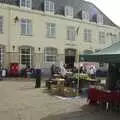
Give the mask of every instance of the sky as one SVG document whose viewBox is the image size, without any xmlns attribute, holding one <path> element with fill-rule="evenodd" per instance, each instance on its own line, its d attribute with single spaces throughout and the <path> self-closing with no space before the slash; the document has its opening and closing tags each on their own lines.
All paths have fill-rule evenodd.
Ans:
<svg viewBox="0 0 120 120">
<path fill-rule="evenodd" d="M 113 21 L 116 25 L 120 26 L 120 0 L 87 0 L 85 1 L 89 1 L 96 5 L 105 15 Z"/>
</svg>

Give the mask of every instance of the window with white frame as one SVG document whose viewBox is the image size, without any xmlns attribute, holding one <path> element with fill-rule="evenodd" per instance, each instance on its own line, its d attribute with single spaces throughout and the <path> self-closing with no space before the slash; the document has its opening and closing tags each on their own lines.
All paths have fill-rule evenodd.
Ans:
<svg viewBox="0 0 120 120">
<path fill-rule="evenodd" d="M 3 18 L 4 17 L 0 16 L 0 33 L 3 33 Z"/>
<path fill-rule="evenodd" d="M 102 24 L 103 24 L 103 15 L 98 14 L 97 17 L 97 23 Z"/>
<path fill-rule="evenodd" d="M 32 64 L 32 48 L 30 47 L 21 47 L 20 50 L 20 64 L 27 65 L 25 66 L 30 66 L 31 68 Z"/>
<path fill-rule="evenodd" d="M 30 9 L 32 8 L 32 0 L 20 0 L 20 7 L 22 7 Z"/>
<path fill-rule="evenodd" d="M 55 38 L 56 36 L 56 24 L 52 23 L 47 23 L 47 37 L 51 38 Z"/>
<path fill-rule="evenodd" d="M 54 15 L 54 2 L 50 0 L 44 0 L 44 11 L 49 13 L 53 13 Z"/>
<path fill-rule="evenodd" d="M 74 41 L 76 37 L 75 38 L 76 34 L 75 27 L 70 26 L 68 27 L 67 28 L 67 40 L 69 40 Z"/>
<path fill-rule="evenodd" d="M 89 19 L 89 13 L 86 11 L 82 11 L 82 19 L 85 20 L 89 21 L 90 17 Z"/>
<path fill-rule="evenodd" d="M 21 35 L 32 35 L 32 21 L 28 19 L 21 19 Z"/>
<path fill-rule="evenodd" d="M 92 30 L 90 29 L 84 29 L 84 41 L 87 42 L 91 42 L 92 40 Z"/>
<path fill-rule="evenodd" d="M 113 45 L 116 41 L 117 43 L 117 35 L 116 34 L 112 34 L 111 37 L 111 41 Z"/>
<path fill-rule="evenodd" d="M 57 49 L 52 47 L 46 47 L 44 50 L 44 54 L 45 62 L 51 62 L 55 63 L 57 60 Z"/>
<path fill-rule="evenodd" d="M 120 41 L 120 31 L 118 34 L 118 41 Z"/>
<path fill-rule="evenodd" d="M 4 59 L 3 61 L 4 57 L 4 52 L 3 47 L 0 47 L 0 63 L 2 66 Z"/>
<path fill-rule="evenodd" d="M 73 17 L 73 8 L 70 6 L 65 6 L 64 11 L 65 16 L 68 17 Z"/>
<path fill-rule="evenodd" d="M 105 32 L 99 32 L 99 43 L 101 44 L 105 44 Z"/>
</svg>

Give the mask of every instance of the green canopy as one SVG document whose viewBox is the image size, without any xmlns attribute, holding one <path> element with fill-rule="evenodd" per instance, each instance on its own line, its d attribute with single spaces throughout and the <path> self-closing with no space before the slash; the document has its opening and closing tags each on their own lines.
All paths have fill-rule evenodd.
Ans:
<svg viewBox="0 0 120 120">
<path fill-rule="evenodd" d="M 90 61 L 95 62 L 115 62 L 116 63 L 120 62 L 120 41 L 116 43 L 98 52 L 92 54 L 86 55 L 80 55 L 80 61 L 89 61 L 92 62 Z"/>
</svg>

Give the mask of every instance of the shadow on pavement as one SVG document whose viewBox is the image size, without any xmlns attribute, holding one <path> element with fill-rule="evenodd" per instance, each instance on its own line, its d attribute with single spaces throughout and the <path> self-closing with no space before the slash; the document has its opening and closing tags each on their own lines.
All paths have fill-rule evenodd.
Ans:
<svg viewBox="0 0 120 120">
<path fill-rule="evenodd" d="M 32 86 L 23 86 L 25 87 L 20 87 L 20 89 L 18 89 L 23 91 L 26 90 L 36 90 L 34 86 L 30 87 Z"/>
<path fill-rule="evenodd" d="M 66 113 L 55 115 L 50 115 L 39 120 L 119 120 L 120 118 L 120 114 L 118 113 L 111 112 L 107 112 L 103 110 L 100 109 L 100 108 L 93 106 L 88 105 L 81 107 L 79 111 L 74 112 Z"/>
<path fill-rule="evenodd" d="M 8 82 L 6 81 L 17 82 L 28 82 L 35 81 L 35 79 L 33 78 L 29 78 L 31 79 L 27 78 L 17 77 L 11 78 L 13 77 L 8 77 L 10 78 L 5 78 L 1 81 Z"/>
</svg>

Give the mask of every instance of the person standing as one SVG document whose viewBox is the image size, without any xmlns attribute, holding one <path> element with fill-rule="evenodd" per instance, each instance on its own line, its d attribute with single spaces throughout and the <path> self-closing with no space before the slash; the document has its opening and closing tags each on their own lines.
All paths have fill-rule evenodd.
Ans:
<svg viewBox="0 0 120 120">
<path fill-rule="evenodd" d="M 36 72 L 36 79 L 35 88 L 40 88 L 41 86 L 41 69 L 40 68 L 36 68 L 35 72 L 36 70 L 35 74 Z"/>
<path fill-rule="evenodd" d="M 2 70 L 0 66 L 0 80 L 2 80 Z"/>
<path fill-rule="evenodd" d="M 1 74 L 2 72 L 2 78 L 5 78 L 6 76 L 6 72 L 7 72 L 5 68 L 2 68 Z"/>
<path fill-rule="evenodd" d="M 63 63 L 61 61 L 60 66 L 60 73 L 62 77 L 65 77 L 67 73 L 67 70 L 65 68 Z"/>
<path fill-rule="evenodd" d="M 53 77 L 54 76 L 56 67 L 55 64 L 52 64 L 51 69 L 51 77 Z"/>
<path fill-rule="evenodd" d="M 31 75 L 30 68 L 30 66 L 27 66 L 26 71 L 27 78 L 30 79 Z"/>
<path fill-rule="evenodd" d="M 91 66 L 90 69 L 90 77 L 93 79 L 95 79 L 96 73 L 96 68 L 93 66 Z"/>
</svg>

